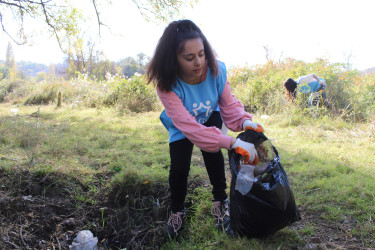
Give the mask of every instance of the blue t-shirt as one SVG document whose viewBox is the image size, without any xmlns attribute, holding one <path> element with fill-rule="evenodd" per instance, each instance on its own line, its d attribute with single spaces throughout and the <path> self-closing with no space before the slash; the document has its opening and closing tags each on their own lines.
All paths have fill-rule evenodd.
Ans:
<svg viewBox="0 0 375 250">
<path fill-rule="evenodd" d="M 218 61 L 218 66 L 219 72 L 217 77 L 213 76 L 210 69 L 208 68 L 206 79 L 201 83 L 194 85 L 189 84 L 185 82 L 180 78 L 178 78 L 176 84 L 172 89 L 181 100 L 184 106 L 195 119 L 198 123 L 203 124 L 209 119 L 213 111 L 219 110 L 218 105 L 219 99 L 223 92 L 227 78 L 226 65 L 222 62 Z M 167 116 L 165 110 L 160 114 L 160 119 L 168 131 L 169 133 L 169 143 L 185 138 L 184 134 L 174 126 L 171 118 Z"/>
<path fill-rule="evenodd" d="M 326 86 L 325 80 L 319 77 L 318 78 L 319 80 L 323 82 L 323 86 L 321 86 L 320 82 L 316 80 L 313 76 L 313 74 L 309 74 L 311 75 L 302 76 L 296 80 L 297 83 L 299 87 L 299 91 L 302 93 L 314 93 L 320 90 L 325 88 Z"/>
</svg>

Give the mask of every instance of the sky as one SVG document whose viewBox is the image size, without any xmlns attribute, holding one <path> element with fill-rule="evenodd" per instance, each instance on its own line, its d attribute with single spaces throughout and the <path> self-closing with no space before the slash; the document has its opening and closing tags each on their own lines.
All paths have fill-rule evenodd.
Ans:
<svg viewBox="0 0 375 250">
<path fill-rule="evenodd" d="M 229 66 L 248 66 L 266 63 L 266 47 L 270 58 L 277 61 L 289 57 L 307 62 L 312 62 L 319 58 L 325 58 L 332 62 L 351 63 L 353 67 L 359 70 L 375 67 L 375 36 L 373 31 L 375 22 L 375 0 L 282 0 L 201 0 L 192 8 L 186 7 L 181 10 L 181 16 L 176 19 L 185 18 L 190 19 L 199 26 L 218 55 L 219 59 Z M 98 48 L 102 49 L 109 60 L 117 61 L 128 56 L 134 57 L 141 52 L 152 57 L 156 44 L 168 23 L 152 23 L 144 20 L 131 0 L 123 1 L 113 0 L 111 5 L 101 7 L 102 21 L 112 29 L 101 27 L 101 36 L 97 43 Z M 23 60 L 47 64 L 63 62 L 64 57 L 57 44 L 56 40 L 47 36 L 46 32 L 40 30 L 40 25 L 28 23 L 35 32 L 30 44 L 21 46 L 12 44 L 16 61 Z M 7 44 L 12 40 L 0 31 L 0 60 L 5 60 Z M 85 6 L 86 14 L 92 17 L 91 26 L 96 33 L 97 27 L 95 12 L 91 6 Z M 78 0 L 83 2 L 88 0 Z"/>
</svg>

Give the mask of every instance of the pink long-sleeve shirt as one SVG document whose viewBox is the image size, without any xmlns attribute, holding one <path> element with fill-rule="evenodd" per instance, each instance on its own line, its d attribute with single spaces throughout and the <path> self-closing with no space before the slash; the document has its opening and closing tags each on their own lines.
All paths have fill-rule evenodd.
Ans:
<svg viewBox="0 0 375 250">
<path fill-rule="evenodd" d="M 191 142 L 202 150 L 209 152 L 216 152 L 223 148 L 230 149 L 230 145 L 232 137 L 222 134 L 221 130 L 215 127 L 207 127 L 197 122 L 195 119 L 184 106 L 180 98 L 173 91 L 165 92 L 157 88 L 157 93 L 161 102 L 165 108 L 166 113 L 172 120 L 175 127 L 181 131 Z M 241 102 L 235 98 L 231 91 L 230 83 L 226 80 L 224 89 L 219 99 L 219 107 L 221 116 L 225 125 L 231 130 L 235 132 L 243 131 L 242 125 L 245 120 L 252 120 L 252 115 L 246 112 Z"/>
</svg>

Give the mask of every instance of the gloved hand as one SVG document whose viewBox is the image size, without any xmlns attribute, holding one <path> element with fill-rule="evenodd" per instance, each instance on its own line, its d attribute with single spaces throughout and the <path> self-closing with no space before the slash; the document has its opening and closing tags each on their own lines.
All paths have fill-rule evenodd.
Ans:
<svg viewBox="0 0 375 250">
<path fill-rule="evenodd" d="M 243 141 L 237 138 L 236 141 L 232 147 L 232 149 L 235 149 L 235 151 L 238 155 L 239 154 L 246 158 L 245 159 L 244 163 L 246 164 L 255 165 L 258 163 L 257 154 L 254 144 Z"/>
<path fill-rule="evenodd" d="M 325 80 L 319 80 L 319 81 L 321 88 L 321 89 L 325 89 L 326 85 L 326 84 Z"/>
<path fill-rule="evenodd" d="M 264 129 L 262 125 L 258 123 L 253 122 L 249 120 L 245 120 L 243 124 L 243 128 L 245 131 L 250 129 L 251 130 L 261 133 L 265 132 L 264 131 Z"/>
</svg>

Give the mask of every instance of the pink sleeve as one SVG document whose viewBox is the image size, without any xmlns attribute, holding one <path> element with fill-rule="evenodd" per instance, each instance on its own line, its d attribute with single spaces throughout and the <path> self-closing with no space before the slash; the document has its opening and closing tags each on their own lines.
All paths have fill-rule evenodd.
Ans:
<svg viewBox="0 0 375 250">
<path fill-rule="evenodd" d="M 231 131 L 238 132 L 243 130 L 242 124 L 246 120 L 252 120 L 252 116 L 244 110 L 244 107 L 241 102 L 237 100 L 234 96 L 231 91 L 230 83 L 226 80 L 225 87 L 219 101 L 219 106 L 221 115 L 223 120 L 225 124 Z"/>
<path fill-rule="evenodd" d="M 184 106 L 180 98 L 172 91 L 169 92 L 161 91 L 157 88 L 157 93 L 162 103 L 165 108 L 166 114 L 172 119 L 173 123 L 191 142 L 202 150 L 209 152 L 216 152 L 223 148 L 230 149 L 230 145 L 232 137 L 222 134 L 220 129 L 213 127 L 207 127 L 201 124 L 197 123 L 195 119 L 188 111 Z"/>
</svg>

